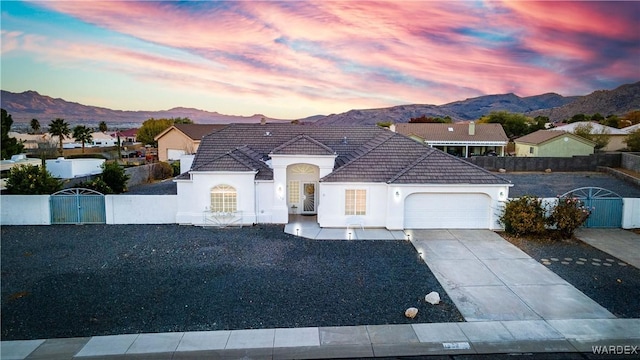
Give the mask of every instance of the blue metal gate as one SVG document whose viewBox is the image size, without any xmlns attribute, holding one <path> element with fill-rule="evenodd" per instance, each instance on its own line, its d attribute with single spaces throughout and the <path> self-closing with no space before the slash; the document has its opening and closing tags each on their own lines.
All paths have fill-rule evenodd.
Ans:
<svg viewBox="0 0 640 360">
<path fill-rule="evenodd" d="M 51 219 L 51 224 L 102 224 L 106 223 L 106 218 L 105 199 L 104 195 L 93 190 L 82 188 L 73 188 L 71 189 L 65 189 L 51 195 L 50 199 Z"/>
<path fill-rule="evenodd" d="M 606 189 L 595 187 L 583 187 L 571 191 L 563 195 L 563 197 L 572 197 L 581 200 L 587 208 L 591 209 L 591 214 L 583 226 L 589 228 L 620 228 L 622 224 L 623 200 L 621 196 L 613 192 Z"/>
</svg>

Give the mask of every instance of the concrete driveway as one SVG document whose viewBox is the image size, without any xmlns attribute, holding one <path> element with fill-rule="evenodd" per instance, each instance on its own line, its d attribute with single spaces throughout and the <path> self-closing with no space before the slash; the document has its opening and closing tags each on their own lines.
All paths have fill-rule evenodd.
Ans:
<svg viewBox="0 0 640 360">
<path fill-rule="evenodd" d="M 539 320 L 578 319 L 612 319 L 614 315 L 525 253 L 490 230 L 408 230 L 412 243 L 468 322 L 483 321 Z"/>
</svg>

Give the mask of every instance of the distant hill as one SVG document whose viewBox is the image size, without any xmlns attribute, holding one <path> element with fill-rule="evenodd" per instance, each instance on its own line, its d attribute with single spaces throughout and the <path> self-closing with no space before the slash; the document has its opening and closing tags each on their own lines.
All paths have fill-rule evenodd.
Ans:
<svg viewBox="0 0 640 360">
<path fill-rule="evenodd" d="M 227 115 L 190 108 L 178 107 L 163 111 L 131 111 L 113 110 L 101 107 L 89 106 L 43 95 L 33 91 L 26 91 L 19 94 L 1 90 L 1 107 L 11 114 L 15 123 L 27 123 L 35 117 L 43 125 L 56 118 L 64 118 L 70 125 L 83 124 L 96 127 L 102 120 L 111 126 L 136 127 L 149 118 L 169 118 L 186 117 L 199 124 L 254 123 L 259 123 L 262 117 L 272 121 L 280 121 L 276 119 L 272 119 L 260 114 L 256 114 L 248 117 L 242 116 Z"/>
<path fill-rule="evenodd" d="M 585 96 L 581 96 L 569 103 L 564 105 L 547 109 L 543 109 L 531 112 L 527 115 L 534 116 L 541 115 L 549 117 L 552 122 L 561 121 L 567 119 L 576 114 L 591 114 L 599 113 L 605 117 L 612 114 L 619 115 L 623 115 L 634 110 L 640 110 L 640 82 L 623 85 L 613 90 L 599 90 Z"/>
<path fill-rule="evenodd" d="M 623 115 L 633 110 L 640 110 L 640 81 L 632 84 L 623 85 L 613 90 L 600 90 L 588 95 L 567 97 L 553 93 L 524 97 L 520 97 L 514 94 L 487 95 L 441 105 L 416 104 L 395 106 L 387 108 L 352 110 L 339 114 L 309 116 L 299 120 L 304 123 L 314 123 L 320 125 L 372 125 L 377 123 L 390 121 L 398 123 L 408 122 L 411 118 L 424 116 L 439 117 L 449 117 L 456 121 L 475 120 L 493 111 L 506 111 L 534 116 L 540 115 L 549 116 L 550 120 L 557 121 L 567 119 L 576 114 L 590 114 L 599 113 L 605 116 L 612 114 Z M 272 121 L 291 121 L 271 118 L 258 114 L 246 117 L 242 116 L 227 115 L 190 108 L 179 107 L 163 111 L 125 111 L 89 106 L 41 95 L 34 91 L 15 93 L 2 90 L 1 95 L 1 106 L 11 114 L 15 122 L 25 124 L 35 117 L 43 125 L 56 118 L 63 118 L 73 125 L 79 123 L 95 126 L 101 121 L 105 121 L 109 126 L 136 127 L 149 118 L 165 118 L 188 117 L 196 123 L 207 124 L 242 123 L 257 123 L 263 118 Z"/>
<path fill-rule="evenodd" d="M 353 110 L 339 114 L 333 114 L 320 119 L 315 123 L 320 125 L 333 124 L 373 124 L 390 121 L 397 123 L 406 123 L 412 118 L 424 116 L 435 117 L 450 117 L 455 121 L 465 121 L 477 119 L 493 111 L 503 110 L 516 113 L 526 113 L 534 110 L 545 109 L 564 105 L 576 100 L 579 97 L 565 97 L 553 93 L 521 98 L 513 93 L 498 95 L 489 95 L 458 101 L 443 105 L 402 105 L 388 108 L 361 110 Z"/>
</svg>

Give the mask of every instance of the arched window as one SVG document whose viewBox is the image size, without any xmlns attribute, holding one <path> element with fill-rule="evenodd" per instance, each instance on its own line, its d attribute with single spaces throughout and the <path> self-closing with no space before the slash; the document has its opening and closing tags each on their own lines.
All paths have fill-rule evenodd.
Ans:
<svg viewBox="0 0 640 360">
<path fill-rule="evenodd" d="M 217 185 L 211 189 L 210 198 L 211 196 L 211 206 L 210 208 L 212 212 L 237 212 L 237 193 L 235 188 L 228 185 Z"/>
</svg>

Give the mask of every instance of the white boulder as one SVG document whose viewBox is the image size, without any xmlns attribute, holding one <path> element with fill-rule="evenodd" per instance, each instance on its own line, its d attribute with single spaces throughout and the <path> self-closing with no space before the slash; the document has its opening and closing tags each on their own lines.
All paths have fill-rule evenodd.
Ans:
<svg viewBox="0 0 640 360">
<path fill-rule="evenodd" d="M 436 305 L 440 303 L 441 299 L 438 292 L 431 292 L 425 296 L 425 301 L 433 305 Z"/>
</svg>

